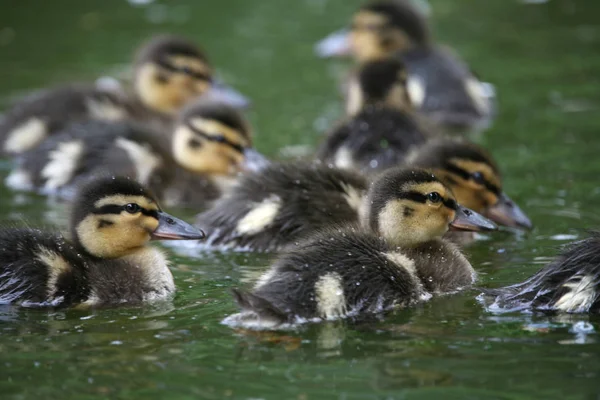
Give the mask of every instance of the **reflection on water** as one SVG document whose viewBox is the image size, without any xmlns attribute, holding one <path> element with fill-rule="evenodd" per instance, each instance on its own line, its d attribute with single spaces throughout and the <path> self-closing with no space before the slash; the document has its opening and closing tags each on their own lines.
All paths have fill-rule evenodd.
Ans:
<svg viewBox="0 0 600 400">
<path fill-rule="evenodd" d="M 551 398 L 597 398 L 599 317 L 498 314 L 483 311 L 475 291 L 439 298 L 421 306 L 364 321 L 329 322 L 276 333 L 235 331 L 219 323 L 235 309 L 228 292 L 231 287 L 247 287 L 268 264 L 272 256 L 243 253 L 210 253 L 178 247 L 168 248 L 174 255 L 173 273 L 180 292 L 173 302 L 138 308 L 54 311 L 0 307 L 0 394 L 9 399 L 52 398 L 254 398 L 277 399 L 481 398 L 492 399 Z M 467 250 L 484 286 L 499 286 L 520 281 L 539 269 L 567 242 L 585 236 L 585 229 L 600 226 L 597 144 L 600 121 L 595 114 L 599 107 L 600 29 L 596 23 L 600 3 L 582 0 L 472 2 L 464 0 L 429 0 L 437 39 L 458 49 L 483 79 L 495 84 L 500 110 L 493 128 L 478 139 L 494 153 L 503 171 L 506 189 L 537 225 L 532 233 L 498 232 Z M 310 152 L 343 110 L 336 89 L 348 66 L 345 62 L 319 60 L 313 56 L 313 43 L 343 24 L 360 1 L 345 2 L 306 0 L 293 2 L 228 0 L 222 2 L 111 0 L 34 2 L 30 0 L 6 4 L 0 15 L 0 75 L 0 108 L 37 87 L 68 81 L 92 81 L 101 76 L 127 77 L 131 50 L 151 33 L 172 31 L 197 39 L 205 48 L 225 81 L 253 100 L 249 115 L 256 128 L 256 146 L 266 154 L 302 157 Z M 0 220 L 65 227 L 69 207 L 31 194 L 11 194 L 2 187 L 0 191 Z M 0 176 L 5 177 L 11 163 L 1 161 Z M 172 210 L 176 213 L 192 218 L 190 210 Z"/>
</svg>

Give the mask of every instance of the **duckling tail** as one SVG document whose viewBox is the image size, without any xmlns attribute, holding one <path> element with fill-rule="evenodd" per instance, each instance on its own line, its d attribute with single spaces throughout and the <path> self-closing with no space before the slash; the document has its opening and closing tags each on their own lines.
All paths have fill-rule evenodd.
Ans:
<svg viewBox="0 0 600 400">
<path fill-rule="evenodd" d="M 234 327 L 240 327 L 254 329 L 268 329 L 280 327 L 282 325 L 289 322 L 289 316 L 266 299 L 255 294 L 234 289 L 231 289 L 234 299 L 241 309 L 240 313 L 234 314 L 224 319 L 222 323 Z"/>
</svg>

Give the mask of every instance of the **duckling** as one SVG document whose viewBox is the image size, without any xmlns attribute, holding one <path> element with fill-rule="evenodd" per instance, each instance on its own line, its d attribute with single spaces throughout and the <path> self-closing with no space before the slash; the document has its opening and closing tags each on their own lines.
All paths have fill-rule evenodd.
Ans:
<svg viewBox="0 0 600 400">
<path fill-rule="evenodd" d="M 430 134 L 425 131 L 411 112 L 411 107 L 406 90 L 406 71 L 403 63 L 395 58 L 369 62 L 360 69 L 357 82 L 350 89 L 352 99 L 350 108 L 359 110 L 332 130 L 317 151 L 317 159 L 340 168 L 353 169 L 365 173 L 376 172 L 402 163 L 406 155 L 417 146 L 423 144 Z"/>
<path fill-rule="evenodd" d="M 317 44 L 316 51 L 319 56 L 323 57 L 347 55 L 351 54 L 359 63 L 375 60 L 397 53 L 407 65 L 409 75 L 408 86 L 411 99 L 416 109 L 439 126 L 449 132 L 480 131 L 488 126 L 494 114 L 494 94 L 492 86 L 479 80 L 464 61 L 459 58 L 450 48 L 433 45 L 427 19 L 409 0 L 381 0 L 367 2 L 354 14 L 350 31 L 336 32 Z"/>
<path fill-rule="evenodd" d="M 152 126 L 158 130 L 167 130 L 172 121 L 172 117 L 185 105 L 198 96 L 208 92 L 213 83 L 213 69 L 204 53 L 192 43 L 183 38 L 172 36 L 158 36 L 143 45 L 135 57 L 134 68 L 133 94 L 129 95 L 118 89 L 110 89 L 92 85 L 76 84 L 45 90 L 24 99 L 7 112 L 0 126 L 0 153 L 15 155 L 35 147 L 47 137 L 62 130 L 70 123 L 89 119 L 114 122 L 132 119 Z"/>
<path fill-rule="evenodd" d="M 175 287 L 166 256 L 157 248 L 148 246 L 148 241 L 156 239 L 181 240 L 197 240 L 205 237 L 202 231 L 162 211 L 155 199 L 142 185 L 128 178 L 116 177 L 104 177 L 89 182 L 81 188 L 73 205 L 70 224 L 71 241 L 59 233 L 30 228 L 0 228 L 0 303 L 37 307 L 99 306 L 142 303 L 148 301 L 169 299 L 175 293 Z"/>
<path fill-rule="evenodd" d="M 171 205 L 193 205 L 197 207 L 204 207 L 219 196 L 222 190 L 233 182 L 236 172 L 243 168 L 251 168 L 256 161 L 258 153 L 251 147 L 251 127 L 236 110 L 226 105 L 199 100 L 186 107 L 178 117 L 170 138 L 131 122 L 111 123 L 100 121 L 91 121 L 72 124 L 62 132 L 48 139 L 38 147 L 23 154 L 17 161 L 17 166 L 6 179 L 7 185 L 16 190 L 35 190 L 41 193 L 66 198 L 72 196 L 74 187 L 91 176 L 103 173 L 129 176 L 150 188 L 162 200 Z"/>
<path fill-rule="evenodd" d="M 322 229 L 340 224 L 357 223 L 365 218 L 360 214 L 371 178 L 354 172 L 320 164 L 296 163 L 274 163 L 260 171 L 247 174 L 239 179 L 229 192 L 209 209 L 198 215 L 196 222 L 210 231 L 205 244 L 211 247 L 265 252 L 280 251 L 292 248 L 304 237 L 310 236 Z M 408 156 L 411 165 L 432 170 L 438 178 L 451 188 L 460 204 L 464 204 L 500 224 L 521 229 L 531 229 L 532 223 L 522 210 L 503 192 L 501 176 L 493 158 L 484 148 L 464 140 L 452 139 L 434 139 Z M 461 245 L 469 244 L 475 238 L 468 232 L 449 232 L 449 238 Z"/>
<path fill-rule="evenodd" d="M 494 299 L 489 308 L 495 311 L 539 311 L 549 313 L 589 313 L 596 314 L 600 313 L 600 232 L 594 230 L 588 238 L 572 243 L 565 248 L 558 257 L 525 281 L 514 285 L 495 289 L 486 289 L 480 298 L 487 304 L 489 300 Z"/>
<path fill-rule="evenodd" d="M 450 227 L 467 230 L 493 230 L 495 225 L 478 214 L 457 204 L 451 190 L 427 170 L 394 168 L 383 173 L 369 189 L 365 223 L 362 228 L 354 226 L 326 230 L 311 237 L 289 252 L 282 254 L 259 280 L 251 293 L 234 290 L 234 296 L 243 312 L 226 318 L 225 323 L 247 327 L 273 327 L 305 321 L 341 318 L 385 311 L 392 308 L 407 307 L 423 301 L 436 294 L 453 292 L 472 285 L 476 277 L 475 270 L 461 252 L 453 245 L 444 241 L 442 237 Z"/>
</svg>

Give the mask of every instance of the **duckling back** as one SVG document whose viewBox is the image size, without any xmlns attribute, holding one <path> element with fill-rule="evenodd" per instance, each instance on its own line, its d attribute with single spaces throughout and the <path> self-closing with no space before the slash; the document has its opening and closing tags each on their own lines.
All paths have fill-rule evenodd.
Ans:
<svg viewBox="0 0 600 400">
<path fill-rule="evenodd" d="M 341 168 L 357 170 L 366 173 L 371 173 L 384 170 L 393 166 L 402 164 L 409 152 L 426 141 L 426 136 L 416 120 L 409 114 L 400 110 L 377 106 L 364 108 L 360 113 L 336 127 L 328 136 L 318 149 L 317 158 L 328 164 Z"/>
<path fill-rule="evenodd" d="M 600 313 L 600 232 L 596 231 L 591 233 L 590 237 L 571 244 L 553 261 L 524 282 L 498 289 L 486 289 L 482 298 L 486 303 L 493 298 L 489 309 L 493 311 L 532 311 L 582 313 Z"/>
<path fill-rule="evenodd" d="M 131 111 L 122 93 L 107 90 L 103 90 L 91 85 L 70 85 L 68 86 L 45 90 L 32 94 L 16 104 L 12 109 L 8 110 L 0 124 L 0 152 L 11 155 L 19 154 L 36 146 L 49 136 L 60 131 L 70 123 L 90 119 L 110 121 L 116 121 L 125 119 Z"/>
<path fill-rule="evenodd" d="M 258 251 L 274 251 L 292 245 L 305 235 L 332 224 L 356 222 L 363 195 L 367 188 L 367 183 L 362 177 L 347 171 L 343 171 L 317 164 L 291 163 L 287 164 L 274 164 L 259 172 L 244 175 L 232 189 L 210 209 L 197 217 L 197 224 L 209 232 L 208 245 L 230 248 L 243 248 Z"/>
</svg>

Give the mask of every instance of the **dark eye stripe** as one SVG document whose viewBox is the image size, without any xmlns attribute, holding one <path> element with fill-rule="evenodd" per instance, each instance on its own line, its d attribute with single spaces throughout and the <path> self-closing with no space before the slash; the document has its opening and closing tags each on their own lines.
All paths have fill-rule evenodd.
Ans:
<svg viewBox="0 0 600 400">
<path fill-rule="evenodd" d="M 421 203 L 427 203 L 427 196 L 419 192 L 413 191 L 407 192 L 401 192 L 398 197 L 399 198 L 407 199 L 413 201 Z M 442 198 L 442 203 L 447 207 L 455 211 L 458 207 L 456 201 L 452 199 L 446 199 Z"/>
<path fill-rule="evenodd" d="M 444 165 L 444 169 L 457 175 L 466 180 L 473 180 L 472 174 L 467 171 L 461 168 L 448 163 Z M 500 188 L 488 181 L 484 179 L 483 185 L 490 191 L 496 195 L 499 196 L 501 192 Z"/>
<path fill-rule="evenodd" d="M 92 212 L 95 214 L 121 214 L 125 210 L 125 206 L 116 205 L 112 204 L 109 204 L 96 209 Z M 140 212 L 144 215 L 152 217 L 158 219 L 158 210 L 148 210 L 140 207 Z"/>
<path fill-rule="evenodd" d="M 197 79 L 205 81 L 212 82 L 212 77 L 205 73 L 192 70 L 187 67 L 178 67 L 167 62 L 159 60 L 155 63 L 162 68 L 171 72 L 182 73 Z"/>
<path fill-rule="evenodd" d="M 234 150 L 240 153 L 244 153 L 244 146 L 229 141 L 226 137 L 222 136 L 217 137 L 209 135 L 202 131 L 196 128 L 192 124 L 188 124 L 188 127 L 195 133 L 209 141 L 215 142 L 222 143 L 228 146 Z"/>
</svg>

